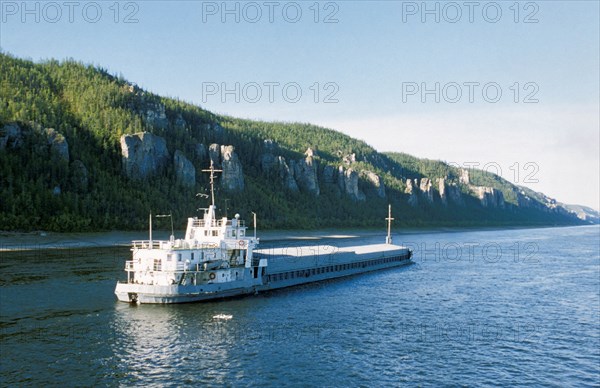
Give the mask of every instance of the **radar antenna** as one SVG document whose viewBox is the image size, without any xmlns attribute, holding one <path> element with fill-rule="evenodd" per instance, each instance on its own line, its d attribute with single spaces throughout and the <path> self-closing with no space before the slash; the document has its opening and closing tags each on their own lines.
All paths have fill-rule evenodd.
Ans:
<svg viewBox="0 0 600 388">
<path fill-rule="evenodd" d="M 201 171 L 206 172 L 210 172 L 210 178 L 211 194 L 211 198 L 213 208 L 215 206 L 214 191 L 214 173 L 217 172 L 221 172 L 224 170 L 218 170 L 214 168 L 214 165 L 212 160 L 211 159 L 210 169 L 204 169 Z"/>
</svg>

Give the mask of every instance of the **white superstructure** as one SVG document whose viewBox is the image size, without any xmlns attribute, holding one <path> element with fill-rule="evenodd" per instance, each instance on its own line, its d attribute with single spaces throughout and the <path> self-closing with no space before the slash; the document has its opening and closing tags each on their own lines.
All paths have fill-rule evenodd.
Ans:
<svg viewBox="0 0 600 388">
<path fill-rule="evenodd" d="M 213 195 L 211 205 L 204 211 L 203 218 L 189 218 L 184 239 L 154 240 L 151 236 L 149 240 L 132 242 L 132 260 L 126 262 L 127 282 L 118 282 L 115 292 L 119 300 L 128 302 L 155 303 L 184 302 L 212 298 L 216 292 L 227 296 L 232 292 L 238 294 L 241 290 L 252 292 L 253 287 L 262 283 L 266 260 L 254 260 L 253 249 L 260 243 L 258 238 L 246 235 L 247 228 L 237 213 L 234 218 L 217 218 Z M 211 164 L 211 190 L 215 171 Z"/>
</svg>

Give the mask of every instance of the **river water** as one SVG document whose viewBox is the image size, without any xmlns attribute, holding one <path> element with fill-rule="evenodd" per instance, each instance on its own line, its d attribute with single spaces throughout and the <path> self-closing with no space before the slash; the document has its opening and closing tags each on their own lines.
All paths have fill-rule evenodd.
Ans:
<svg viewBox="0 0 600 388">
<path fill-rule="evenodd" d="M 394 242 L 413 248 L 415 265 L 229 300 L 196 304 L 160 306 L 152 305 L 134 306 L 116 301 L 113 293 L 116 280 L 123 278 L 124 261 L 129 257 L 128 247 L 71 246 L 67 249 L 2 250 L 0 256 L 0 385 L 14 386 L 67 385 L 134 385 L 175 386 L 183 385 L 340 386 L 538 385 L 551 386 L 598 386 L 600 382 L 600 227 L 586 227 L 429 233 L 396 235 Z M 349 245 L 380 242 L 381 238 L 370 236 L 359 238 L 310 240 L 310 244 Z M 266 243 L 273 246 L 297 245 L 298 241 L 284 240 Z"/>
</svg>

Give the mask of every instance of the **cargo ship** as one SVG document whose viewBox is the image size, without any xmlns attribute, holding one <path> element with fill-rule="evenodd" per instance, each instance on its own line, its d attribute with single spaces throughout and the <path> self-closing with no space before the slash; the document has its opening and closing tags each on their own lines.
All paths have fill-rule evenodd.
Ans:
<svg viewBox="0 0 600 388">
<path fill-rule="evenodd" d="M 338 248 L 330 245 L 301 246 L 259 249 L 259 240 L 256 236 L 256 214 L 254 214 L 254 234 L 249 237 L 245 223 L 237 213 L 232 219 L 225 217 L 217 218 L 214 191 L 214 182 L 216 170 L 211 162 L 210 170 L 202 170 L 210 173 L 211 205 L 205 209 L 202 217 L 189 217 L 184 239 L 175 239 L 172 232 L 169 240 L 153 240 L 152 235 L 152 215 L 149 221 L 149 240 L 132 241 L 132 259 L 125 262 L 126 281 L 117 282 L 115 293 L 119 301 L 142 304 L 189 303 L 256 293 L 410 264 L 412 253 L 408 248 L 392 244 L 391 234 L 391 205 L 386 219 L 388 224 L 386 243 Z"/>
</svg>

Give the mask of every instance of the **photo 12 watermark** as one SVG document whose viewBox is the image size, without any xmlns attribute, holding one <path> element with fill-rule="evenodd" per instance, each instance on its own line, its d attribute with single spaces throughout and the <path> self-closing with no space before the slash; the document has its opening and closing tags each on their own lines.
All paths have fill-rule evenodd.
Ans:
<svg viewBox="0 0 600 388">
<path fill-rule="evenodd" d="M 470 184 L 470 178 L 473 174 L 484 173 L 491 173 L 509 179 L 514 183 L 531 184 L 539 183 L 538 173 L 540 172 L 540 167 L 538 163 L 533 161 L 519 161 L 504 163 L 493 161 L 487 161 L 483 162 L 475 161 L 466 161 L 461 163 L 452 161 L 443 161 L 448 167 L 459 169 L 457 177 L 460 183 Z M 401 176 L 409 176 L 416 171 L 420 171 L 426 175 L 433 176 L 437 173 L 437 166 L 427 166 L 421 167 L 418 163 L 409 160 L 404 162 L 397 171 Z"/>
<path fill-rule="evenodd" d="M 202 23 L 245 23 L 249 24 L 264 23 L 288 23 L 293 24 L 305 21 L 314 23 L 333 24 L 339 23 L 339 16 L 340 6 L 338 2 L 306 2 L 302 1 L 298 2 L 290 2 L 268 1 L 260 2 L 248 1 L 235 1 L 207 2 L 205 1 L 201 3 Z"/>
<path fill-rule="evenodd" d="M 494 264 L 495 263 L 506 262 L 526 264 L 536 264 L 540 263 L 540 259 L 538 255 L 540 248 L 536 242 L 526 242 L 516 241 L 508 245 L 495 242 L 484 242 L 480 241 L 468 242 L 420 242 L 402 241 L 400 245 L 404 246 L 410 249 L 413 253 L 412 257 L 413 261 L 422 263 L 433 262 L 460 263 L 460 262 Z"/>
<path fill-rule="evenodd" d="M 482 102 L 492 104 L 498 103 L 504 100 L 516 103 L 523 103 L 528 104 L 539 103 L 538 93 L 540 89 L 539 85 L 535 82 L 530 81 L 522 82 L 517 81 L 507 84 L 491 81 L 486 82 L 470 81 L 457 82 L 453 81 L 444 83 L 440 82 L 411 82 L 402 82 L 402 103 L 416 102 L 425 103 L 448 103 L 452 104 L 463 103 L 478 103 Z"/>
<path fill-rule="evenodd" d="M 276 103 L 290 103 L 307 102 L 331 104 L 339 102 L 338 95 L 340 87 L 336 82 L 327 81 L 323 82 L 302 83 L 293 81 L 283 82 L 275 81 L 253 82 L 209 82 L 202 82 L 202 102 L 239 103 L 257 103 L 261 102 Z"/>
<path fill-rule="evenodd" d="M 52 24 L 61 23 L 88 23 L 111 22 L 117 24 L 132 24 L 139 23 L 139 15 L 140 7 L 139 2 L 126 1 L 25 1 L 0 1 L 0 19 L 4 24 L 9 23 L 48 23 Z"/>
<path fill-rule="evenodd" d="M 483 23 L 494 24 L 506 20 L 515 23 L 534 24 L 539 22 L 540 5 L 536 2 L 512 2 L 508 1 L 496 2 L 490 2 L 468 1 L 461 2 L 447 1 L 429 1 L 415 2 L 411 1 L 409 2 L 402 2 L 402 23 L 445 23 L 449 24 L 464 23 Z"/>
</svg>

